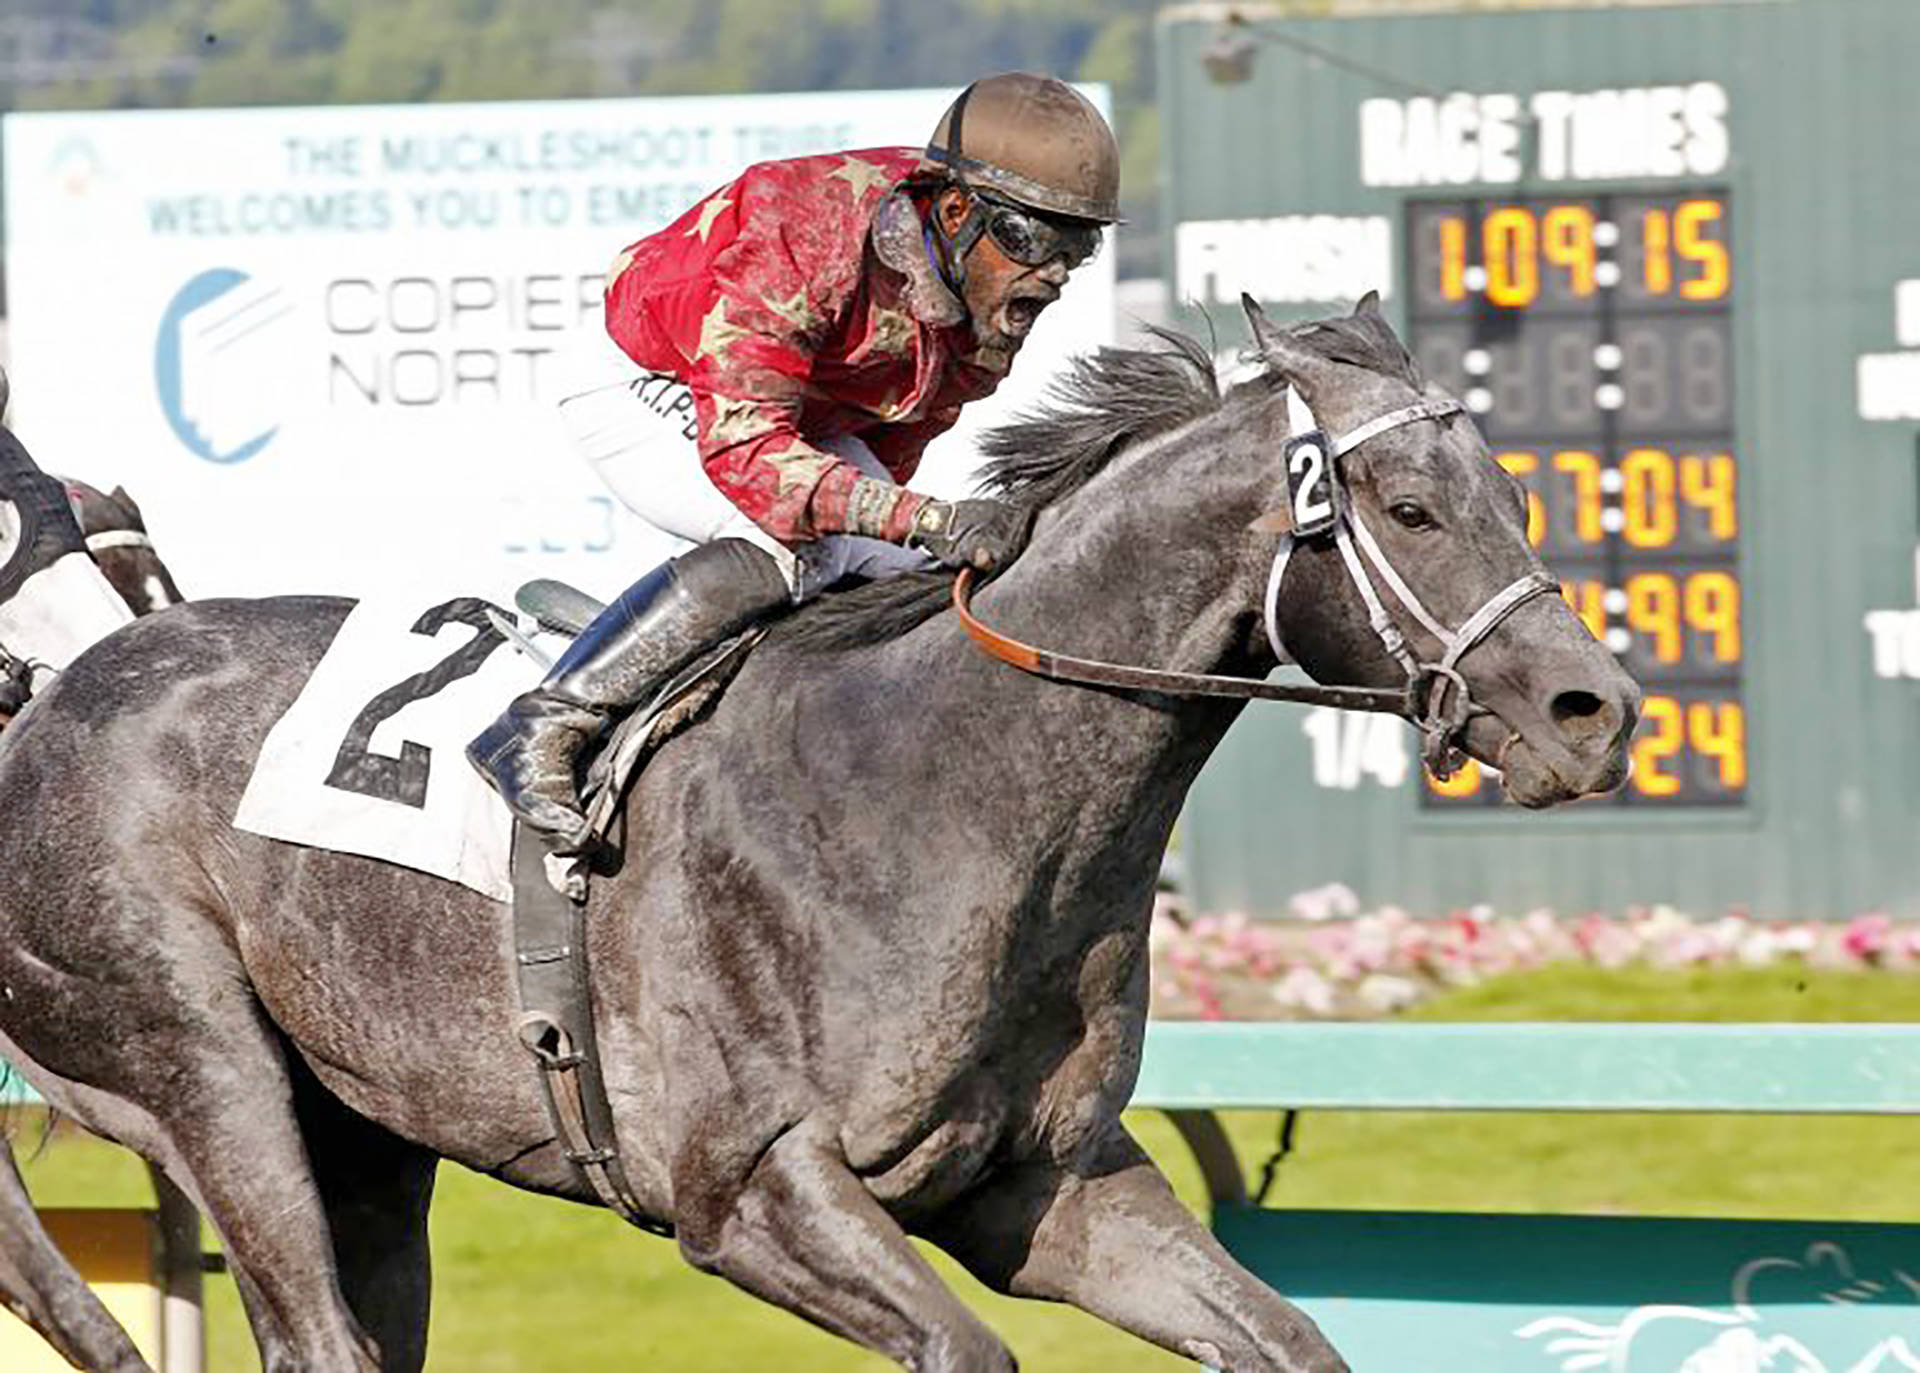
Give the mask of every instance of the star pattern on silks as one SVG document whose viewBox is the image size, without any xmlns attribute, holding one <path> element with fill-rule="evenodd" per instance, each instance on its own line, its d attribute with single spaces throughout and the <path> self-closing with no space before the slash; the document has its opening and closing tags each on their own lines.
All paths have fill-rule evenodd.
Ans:
<svg viewBox="0 0 1920 1373">
<path fill-rule="evenodd" d="M 811 497 L 843 463 L 811 445 L 838 434 L 869 433 L 876 458 L 895 483 L 910 478 L 928 441 L 951 426 L 960 405 L 991 392 L 999 376 L 964 364 L 971 336 L 920 313 L 909 273 L 873 270 L 868 258 L 876 206 L 915 171 L 922 154 L 912 147 L 815 154 L 752 166 L 662 230 L 637 241 L 608 298 L 607 329 L 626 356 L 644 368 L 678 377 L 696 390 L 698 445 L 706 473 L 725 498 L 774 538 L 791 544 L 818 537 Z M 848 474 L 834 476 L 821 510 L 836 529 L 848 509 Z M 901 240 L 917 253 L 921 205 L 902 201 Z"/>
<path fill-rule="evenodd" d="M 844 156 L 840 166 L 828 174 L 829 179 L 839 179 L 846 182 L 856 203 L 863 199 L 872 188 L 890 186 L 894 177 L 885 169 L 857 157 Z"/>
<path fill-rule="evenodd" d="M 703 319 L 699 338 L 695 353 L 696 358 L 724 358 L 727 352 L 737 340 L 751 336 L 753 331 L 735 324 L 726 318 L 726 299 L 716 299 L 713 307 Z"/>
<path fill-rule="evenodd" d="M 762 302 L 768 310 L 800 331 L 805 332 L 817 328 L 821 321 L 819 315 L 812 307 L 805 288 L 801 287 L 785 300 L 778 299 L 770 293 L 762 297 Z"/>
<path fill-rule="evenodd" d="M 777 488 L 781 493 L 810 492 L 837 460 L 802 442 L 796 441 L 784 448 L 761 455 L 774 466 L 777 476 Z"/>
<path fill-rule="evenodd" d="M 615 283 L 631 264 L 635 256 L 634 250 L 629 248 L 622 251 L 616 258 L 606 273 L 604 291 L 611 291 Z"/>
<path fill-rule="evenodd" d="M 711 449 L 728 448 L 772 430 L 775 426 L 758 401 L 715 395 L 712 399 L 713 417 L 704 434 Z"/>
<path fill-rule="evenodd" d="M 698 237 L 704 243 L 707 239 L 715 219 L 734 203 L 723 194 L 715 193 L 706 200 L 700 207 L 697 223 L 686 231 L 686 237 Z"/>
</svg>

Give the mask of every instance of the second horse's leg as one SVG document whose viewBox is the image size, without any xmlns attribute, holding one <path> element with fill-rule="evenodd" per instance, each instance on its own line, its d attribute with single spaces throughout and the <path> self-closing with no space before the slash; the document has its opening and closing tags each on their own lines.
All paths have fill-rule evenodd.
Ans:
<svg viewBox="0 0 1920 1373">
<path fill-rule="evenodd" d="M 434 1154 L 406 1141 L 348 1109 L 295 1064 L 297 1114 L 329 1224 L 342 1292 L 355 1316 L 379 1347 L 381 1373 L 416 1373 L 425 1363 L 430 1291 L 428 1212 L 438 1160 Z"/>
</svg>

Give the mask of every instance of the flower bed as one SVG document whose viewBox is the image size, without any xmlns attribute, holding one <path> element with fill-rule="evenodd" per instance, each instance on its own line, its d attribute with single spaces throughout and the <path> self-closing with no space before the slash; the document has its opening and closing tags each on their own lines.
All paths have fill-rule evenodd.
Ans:
<svg viewBox="0 0 1920 1373">
<path fill-rule="evenodd" d="M 1450 988 L 1473 985 L 1505 973 L 1570 962 L 1608 968 L 1637 964 L 1662 967 L 1726 964 L 1759 967 L 1794 961 L 1818 967 L 1920 969 L 1920 924 L 1899 922 L 1874 912 L 1845 921 L 1760 922 L 1739 911 L 1702 919 L 1663 905 L 1632 907 L 1619 917 L 1593 913 L 1567 919 L 1544 909 L 1505 917 L 1479 905 L 1437 920 L 1417 920 L 1393 906 L 1366 913 L 1352 890 L 1337 884 L 1300 894 L 1291 901 L 1292 921 L 1256 921 L 1237 913 L 1181 919 L 1172 903 L 1155 912 L 1151 940 L 1154 961 L 1153 1014 L 1178 1019 L 1359 1019 L 1391 1014 Z"/>
</svg>

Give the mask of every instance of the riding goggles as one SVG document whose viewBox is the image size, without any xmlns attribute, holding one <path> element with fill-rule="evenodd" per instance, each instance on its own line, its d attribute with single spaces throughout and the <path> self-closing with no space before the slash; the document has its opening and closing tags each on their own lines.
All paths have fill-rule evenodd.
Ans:
<svg viewBox="0 0 1920 1373">
<path fill-rule="evenodd" d="M 987 231 L 998 248 L 1009 258 L 1023 266 L 1038 267 L 1063 258 L 1071 271 L 1096 255 L 1102 240 L 1102 226 L 1090 221 L 1048 216 L 977 190 L 973 193 L 983 202 Z"/>
</svg>

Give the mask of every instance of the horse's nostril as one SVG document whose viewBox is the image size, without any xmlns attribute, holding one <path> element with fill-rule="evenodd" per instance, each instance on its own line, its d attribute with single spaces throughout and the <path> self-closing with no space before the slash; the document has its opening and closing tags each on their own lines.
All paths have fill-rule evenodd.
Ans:
<svg viewBox="0 0 1920 1373">
<path fill-rule="evenodd" d="M 1551 714 L 1555 724 L 1564 730 L 1597 723 L 1605 713 L 1605 703 L 1597 694 L 1582 690 L 1568 690 L 1555 695 L 1551 704 Z"/>
</svg>

